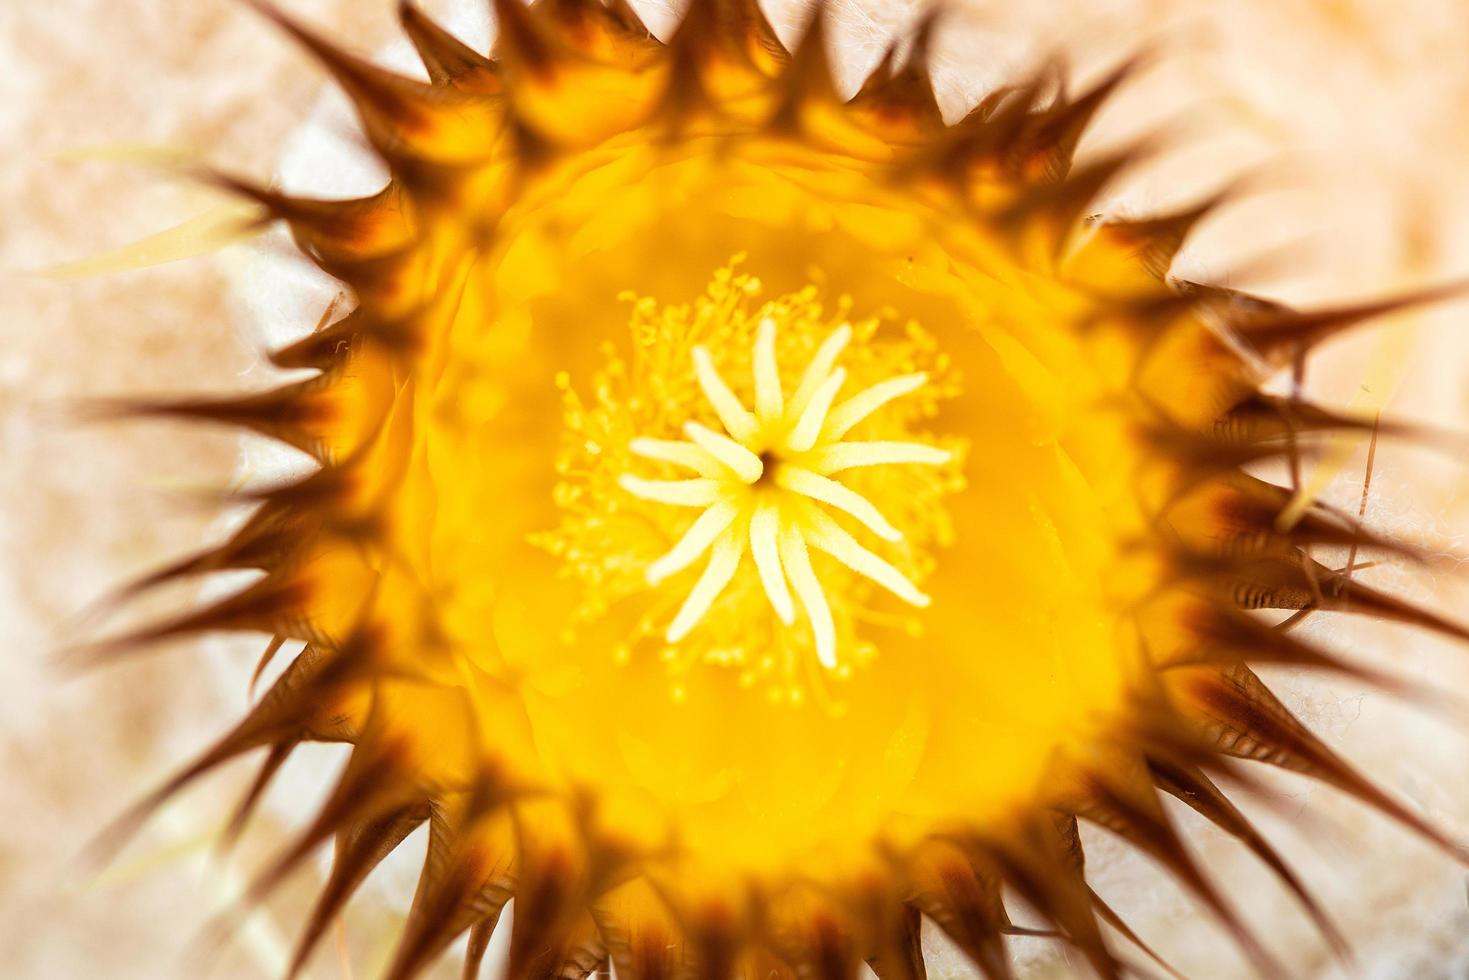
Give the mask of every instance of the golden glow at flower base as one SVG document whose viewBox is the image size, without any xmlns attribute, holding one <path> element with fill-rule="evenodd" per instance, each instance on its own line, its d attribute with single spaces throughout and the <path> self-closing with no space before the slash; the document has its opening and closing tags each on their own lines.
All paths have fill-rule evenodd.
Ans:
<svg viewBox="0 0 1469 980">
<path fill-rule="evenodd" d="M 945 550 L 957 544 L 945 501 L 964 490 L 958 472 L 962 441 L 923 432 L 960 393 L 936 341 L 917 325 L 853 318 L 849 300 L 825 312 L 813 288 L 762 303 L 758 279 L 726 270 L 690 305 L 635 301 L 631 328 L 587 385 L 595 395 L 584 401 L 563 374 L 565 433 L 554 495 L 565 515 L 557 530 L 531 539 L 566 564 L 558 578 L 572 617 L 541 581 L 528 622 L 577 623 L 566 631 L 509 626 L 498 634 L 532 693 L 532 726 L 547 758 L 573 782 L 644 797 L 680 845 L 680 864 L 730 863 L 747 873 L 866 862 L 875 839 L 1010 802 L 1017 787 L 1027 796 L 1057 738 L 1116 700 L 1117 686 L 1016 705 L 998 679 L 1067 689 L 1085 678 L 1057 679 L 1058 661 L 1070 676 L 1084 673 L 1083 656 L 1032 640 L 1027 658 L 1007 652 L 1048 615 L 1043 606 L 1009 618 L 974 616 L 969 592 L 984 574 L 956 563 L 945 578 Z M 975 508 L 1041 508 L 1037 495 L 1015 488 L 1013 477 L 967 501 Z M 955 779 L 949 764 L 973 755 L 975 742 L 992 744 L 977 778 Z M 943 704 L 960 692 L 985 718 L 949 718 Z M 976 549 L 1033 548 L 1039 527 Z M 914 581 L 931 581 L 945 593 L 937 607 Z M 1073 601 L 1066 614 L 1097 617 Z M 1093 645 L 1110 660 L 1112 644 Z M 965 521 L 982 527 L 984 512 Z"/>
<path fill-rule="evenodd" d="M 1348 792 L 1448 846 L 1430 825 L 1340 761 L 1274 698 L 1249 665 L 1278 662 L 1361 674 L 1257 612 L 1367 611 L 1460 636 L 1461 629 L 1353 581 L 1348 551 L 1410 554 L 1324 505 L 1279 522 L 1295 490 L 1254 476 L 1263 461 L 1296 471 L 1322 439 L 1365 423 L 1260 391 L 1269 371 L 1393 303 L 1300 314 L 1217 287 L 1167 279 L 1167 263 L 1213 203 L 1147 220 L 1099 221 L 1092 202 L 1135 153 L 1072 162 L 1079 137 L 1126 67 L 1075 97 L 1057 96 L 1045 77 L 1021 79 L 951 125 L 940 117 L 923 62 L 930 22 L 905 66 L 886 58 L 853 100 L 834 94 L 820 19 L 787 53 L 752 0 L 698 0 L 665 45 L 619 3 L 499 0 L 496 58 L 476 54 L 408 6 L 402 16 L 432 80 L 421 84 L 360 61 L 270 10 L 337 77 L 393 176 L 383 192 L 355 201 L 312 201 L 225 181 L 291 229 L 306 256 L 343 283 L 355 306 L 273 359 L 317 376 L 260 396 L 142 406 L 147 410 L 248 426 L 313 454 L 318 473 L 260 493 L 261 507 L 228 542 L 155 578 L 255 567 L 265 575 L 239 594 L 123 642 L 212 629 L 260 630 L 307 645 L 241 725 L 158 796 L 251 749 L 269 750 L 259 786 L 303 740 L 351 742 L 353 759 L 313 823 L 257 881 L 259 900 L 331 837 L 338 841 L 332 877 L 302 933 L 302 960 L 375 862 L 427 821 L 430 852 L 390 977 L 411 977 L 466 931 L 472 971 L 507 899 L 516 898 L 509 976 L 580 977 L 611 960 L 620 977 L 854 975 L 864 961 L 885 979 L 923 976 L 918 930 L 926 916 L 993 979 L 1009 976 L 1007 885 L 1106 977 L 1119 975 L 1131 936 L 1086 883 L 1077 820 L 1091 820 L 1158 860 L 1268 972 L 1271 957 L 1245 930 L 1178 838 L 1159 794 L 1175 795 L 1266 861 L 1339 949 L 1343 942 L 1288 868 L 1214 783 L 1248 758 L 1286 767 Z"/>
</svg>

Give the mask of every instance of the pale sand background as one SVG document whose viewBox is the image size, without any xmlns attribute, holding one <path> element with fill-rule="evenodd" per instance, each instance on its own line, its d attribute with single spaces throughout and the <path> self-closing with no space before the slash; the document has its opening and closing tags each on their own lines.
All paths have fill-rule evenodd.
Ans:
<svg viewBox="0 0 1469 980">
<path fill-rule="evenodd" d="M 0 5 L 0 638 L 0 976 L 30 978 L 200 976 L 185 950 L 230 893 L 238 873 L 207 862 L 206 841 L 245 772 L 216 777 L 166 812 L 114 868 L 102 874 L 73 860 L 87 836 L 237 715 L 256 641 L 181 646 L 105 672 L 69 680 L 51 661 L 85 604 L 115 583 L 218 534 L 214 516 L 190 494 L 235 478 L 239 448 L 233 436 L 158 425 L 77 428 L 59 420 L 66 400 L 103 394 L 237 389 L 269 383 L 256 346 L 313 318 L 319 288 L 269 246 L 142 271 L 57 283 L 24 272 L 119 245 L 194 215 L 211 203 L 177 184 L 119 162 L 57 160 L 66 149 L 135 143 L 181 147 L 262 177 L 285 165 L 293 182 L 342 187 L 352 149 L 335 136 L 299 132 L 321 89 L 321 75 L 293 48 L 229 0 L 8 0 Z M 1469 140 L 1463 122 L 1469 86 L 1469 7 L 1448 0 L 1053 3 L 962 3 L 938 59 L 939 88 L 955 110 L 1049 43 L 1064 43 L 1092 67 L 1141 40 L 1158 40 L 1165 63 L 1101 121 L 1101 141 L 1183 109 L 1195 123 L 1192 148 L 1118 191 L 1118 206 L 1143 208 L 1193 194 L 1254 163 L 1269 162 L 1280 190 L 1211 223 L 1184 261 L 1192 271 L 1217 274 L 1264 245 L 1291 256 L 1293 273 L 1248 283 L 1298 302 L 1357 296 L 1469 274 Z M 1325 790 L 1281 779 L 1285 817 L 1320 812 L 1324 819 L 1296 832 L 1267 813 L 1261 819 L 1360 946 L 1359 976 L 1469 976 L 1464 874 L 1421 844 Z M 1462 835 L 1469 831 L 1469 748 L 1453 727 L 1355 686 L 1275 671 L 1272 680 L 1328 740 L 1394 790 Z M 1469 308 L 1461 304 L 1356 338 L 1312 369 L 1317 388 L 1338 401 L 1358 396 L 1368 360 L 1393 365 L 1385 381 L 1399 414 L 1469 426 Z M 1234 951 L 1147 863 L 1091 833 L 1097 887 L 1190 976 L 1240 976 Z M 1417 452 L 1380 452 L 1372 515 L 1384 524 L 1466 545 L 1450 531 L 1469 527 L 1452 466 Z M 1179 815 L 1248 917 L 1302 975 L 1329 975 L 1309 930 L 1278 888 L 1234 846 Z M 312 970 L 316 978 L 375 975 L 418 859 L 411 854 L 379 875 Z M 213 961 L 213 978 L 269 977 L 313 882 L 302 880 Z M 1394 663 L 1414 676 L 1469 687 L 1465 655 L 1396 629 L 1354 626 L 1344 639 L 1328 622 L 1314 629 L 1361 648 L 1388 645 Z M 295 0 L 286 6 L 366 51 L 392 41 L 389 0 Z M 295 821 L 329 778 L 337 757 L 324 750 L 288 771 L 245 851 L 248 859 Z M 853 2 L 841 10 L 841 41 L 851 81 L 878 55 L 886 30 L 911 18 L 911 2 Z M 1462 608 L 1463 590 L 1389 571 L 1378 579 L 1450 608 Z M 1045 943 L 1016 942 L 1016 961 L 1032 976 L 1068 975 L 1069 968 Z M 1351 501 L 1362 464 L 1358 453 L 1333 492 Z M 482 45 L 488 25 L 472 11 L 459 11 L 467 37 Z M 963 976 L 961 963 L 938 950 L 933 975 Z M 770 4 L 785 29 L 799 21 L 786 4 Z M 668 24 L 666 4 L 649 21 Z"/>
</svg>

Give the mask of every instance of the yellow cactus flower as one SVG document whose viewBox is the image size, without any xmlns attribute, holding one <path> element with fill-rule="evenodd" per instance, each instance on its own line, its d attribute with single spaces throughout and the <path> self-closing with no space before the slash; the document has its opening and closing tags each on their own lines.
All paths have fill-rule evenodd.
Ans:
<svg viewBox="0 0 1469 980">
<path fill-rule="evenodd" d="M 918 930 L 931 920 L 990 978 L 1008 977 L 1009 899 L 1019 896 L 1104 977 L 1133 962 L 1102 926 L 1140 944 L 1086 883 L 1077 820 L 1095 821 L 1154 858 L 1228 927 L 1263 973 L 1276 967 L 1190 856 L 1159 798 L 1171 793 L 1255 852 L 1301 900 L 1333 947 L 1343 940 L 1279 857 L 1215 784 L 1260 760 L 1331 783 L 1449 847 L 1433 826 L 1356 773 L 1294 718 L 1250 668 L 1260 662 L 1355 670 L 1288 629 L 1315 610 L 1365 611 L 1460 636 L 1462 629 L 1353 580 L 1357 553 L 1414 554 L 1346 515 L 1258 475 L 1260 462 L 1298 463 L 1336 433 L 1375 425 L 1262 390 L 1268 374 L 1352 324 L 1437 294 L 1305 314 L 1166 273 L 1188 230 L 1220 201 L 1144 220 L 1101 220 L 1093 201 L 1146 144 L 1072 165 L 1078 137 L 1133 65 L 1072 96 L 1045 72 L 1000 90 L 953 123 L 941 117 L 924 64 L 929 19 L 901 65 L 891 53 L 850 100 L 833 86 L 820 9 L 792 51 L 781 44 L 754 0 L 695 0 L 667 42 L 655 40 L 621 0 L 494 0 L 500 35 L 486 58 L 407 5 L 402 20 L 430 75 L 419 83 L 352 56 L 261 2 L 266 13 L 317 56 L 351 99 L 390 182 L 360 200 L 306 200 L 233 178 L 218 178 L 291 231 L 303 254 L 345 286 L 351 307 L 272 359 L 314 374 L 265 395 L 142 406 L 261 431 L 313 455 L 317 471 L 259 493 L 259 509 L 226 543 L 155 580 L 235 568 L 264 571 L 243 591 L 123 642 L 208 630 L 261 631 L 306 645 L 245 720 L 167 790 L 255 748 L 269 753 L 241 820 L 284 758 L 303 741 L 350 742 L 352 759 L 311 824 L 258 879 L 257 898 L 333 838 L 336 864 L 300 939 L 298 969 L 370 867 L 427 822 L 430 854 L 389 977 L 412 977 L 466 932 L 472 976 L 504 906 L 515 899 L 509 977 L 582 977 L 610 961 L 620 977 L 854 976 L 865 962 L 884 980 L 924 976 Z"/>
</svg>

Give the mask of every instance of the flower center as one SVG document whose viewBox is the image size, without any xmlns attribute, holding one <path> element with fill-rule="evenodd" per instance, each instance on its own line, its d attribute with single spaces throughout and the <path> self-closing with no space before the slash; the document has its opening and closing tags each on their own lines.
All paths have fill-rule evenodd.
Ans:
<svg viewBox="0 0 1469 980">
<path fill-rule="evenodd" d="M 570 562 L 604 610 L 615 599 L 641 597 L 651 603 L 640 633 L 662 638 L 664 659 L 677 666 L 692 660 L 740 665 L 747 684 L 759 673 L 779 672 L 787 678 L 786 693 L 800 700 L 795 660 L 812 657 L 824 671 L 841 676 L 876 650 L 864 645 L 857 623 L 902 621 L 884 602 L 914 611 L 931 601 L 917 585 L 931 564 L 926 549 L 946 532 L 940 497 L 958 487 L 956 445 L 940 445 L 914 428 L 952 388 L 921 366 L 928 361 L 943 369 L 928 337 L 913 323 L 897 337 L 885 337 L 881 318 L 853 323 L 843 302 L 834 318 L 824 314 L 813 287 L 747 312 L 747 301 L 760 293 L 759 281 L 723 269 L 706 296 L 689 308 L 639 302 L 633 318 L 634 365 L 615 358 L 596 380 L 598 408 L 588 413 L 565 381 L 573 455 L 593 457 L 590 475 L 564 458 L 558 498 L 571 503 L 572 518 L 544 542 Z"/>
<path fill-rule="evenodd" d="M 811 549 L 819 550 L 913 606 L 926 607 L 930 601 L 909 578 L 846 531 L 825 508 L 845 514 L 879 539 L 898 542 L 903 535 L 868 498 L 837 480 L 837 474 L 854 468 L 890 465 L 943 465 L 952 459 L 951 452 L 922 442 L 846 440 L 851 430 L 889 402 L 926 385 L 928 375 L 918 372 L 881 381 L 834 405 L 848 379 L 846 369 L 835 366 L 853 331 L 843 324 L 824 339 L 788 401 L 783 391 L 776 351 L 777 322 L 767 315 L 758 322 L 753 352 L 754 412 L 748 410 L 719 374 L 707 347 L 694 347 L 691 363 L 700 388 L 722 424 L 723 433 L 691 420 L 684 423 L 685 442 L 639 437 L 629 446 L 634 454 L 695 472 L 697 477 L 674 480 L 651 480 L 628 474 L 621 478 L 623 488 L 641 499 L 701 509 L 701 514 L 670 550 L 647 567 L 647 581 L 654 587 L 708 555 L 703 570 L 666 631 L 667 642 L 680 643 L 697 626 L 733 578 L 745 553 L 750 554 L 769 605 L 785 626 L 795 624 L 797 600 L 809 624 L 819 662 L 829 670 L 838 666 L 836 633 L 827 596 L 810 560 Z"/>
</svg>

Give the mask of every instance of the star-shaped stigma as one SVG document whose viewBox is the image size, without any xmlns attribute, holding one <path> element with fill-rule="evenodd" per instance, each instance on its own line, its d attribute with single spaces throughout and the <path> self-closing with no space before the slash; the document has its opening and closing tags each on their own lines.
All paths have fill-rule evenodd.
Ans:
<svg viewBox="0 0 1469 980">
<path fill-rule="evenodd" d="M 754 411 L 748 410 L 719 374 L 706 347 L 694 347 L 692 357 L 696 381 L 725 430 L 721 433 L 690 419 L 682 426 L 688 441 L 638 438 L 628 446 L 634 455 L 688 469 L 698 476 L 675 480 L 652 480 L 625 473 L 619 480 L 626 492 L 648 501 L 704 510 L 672 548 L 647 567 L 648 584 L 656 586 L 709 554 L 707 564 L 667 628 L 666 641 L 677 644 L 697 626 L 734 577 L 748 550 L 769 603 L 782 623 L 793 625 L 798 601 L 811 625 L 817 659 L 828 669 L 837 667 L 837 639 L 829 599 L 810 559 L 813 547 L 914 606 L 925 607 L 930 601 L 900 570 L 856 540 L 824 507 L 842 512 L 882 540 L 896 542 L 903 536 L 869 499 L 833 477 L 854 468 L 906 464 L 943 465 L 952 458 L 949 451 L 924 443 L 904 441 L 843 441 L 848 432 L 893 400 L 916 391 L 929 381 L 925 373 L 904 374 L 879 382 L 836 404 L 848 372 L 835 364 L 853 336 L 848 324 L 835 329 L 819 346 L 789 398 L 783 392 L 776 350 L 776 322 L 767 316 L 757 325 L 752 360 Z"/>
</svg>

